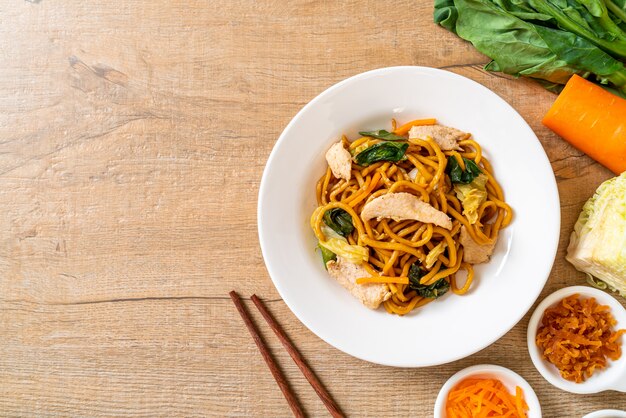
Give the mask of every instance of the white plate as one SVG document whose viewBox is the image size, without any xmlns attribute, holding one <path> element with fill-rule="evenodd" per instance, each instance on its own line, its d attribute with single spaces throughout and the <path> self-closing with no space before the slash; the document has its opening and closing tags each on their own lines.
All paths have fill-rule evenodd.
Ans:
<svg viewBox="0 0 626 418">
<path fill-rule="evenodd" d="M 518 113 L 494 93 L 478 83 L 450 72 L 424 67 L 391 67 L 363 73 L 343 81 L 325 91 L 304 107 L 286 127 L 271 153 L 261 181 L 258 206 L 259 238 L 267 269 L 278 291 L 293 313 L 315 334 L 338 349 L 363 360 L 397 367 L 419 367 L 447 363 L 470 355 L 494 342 L 511 329 L 530 308 L 545 284 L 555 256 L 559 236 L 560 210 L 557 187 L 550 164 L 536 136 Z M 389 314 L 381 308 L 375 311 L 365 308 L 325 272 L 309 222 L 310 215 L 316 207 L 315 184 L 326 168 L 324 153 L 344 133 L 353 140 L 358 130 L 389 129 L 392 116 L 402 123 L 416 118 L 435 117 L 441 123 L 472 133 L 493 165 L 496 176 L 515 215 L 513 223 L 501 233 L 494 255 L 488 264 L 476 266 L 476 279 L 467 295 L 458 297 L 450 292 L 440 299 L 404 317 Z"/>
</svg>

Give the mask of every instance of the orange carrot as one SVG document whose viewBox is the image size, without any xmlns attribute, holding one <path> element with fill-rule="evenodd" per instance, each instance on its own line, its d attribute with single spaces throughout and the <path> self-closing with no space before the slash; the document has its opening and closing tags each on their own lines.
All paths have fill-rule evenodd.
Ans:
<svg viewBox="0 0 626 418">
<path fill-rule="evenodd" d="M 448 393 L 446 405 L 445 409 L 448 417 L 466 417 L 470 418 L 479 417 L 503 416 L 525 418 L 528 406 L 524 400 L 521 388 L 517 387 L 515 396 L 511 395 L 502 382 L 496 379 L 478 378 L 466 378 L 458 384 Z"/>
<path fill-rule="evenodd" d="M 397 135 L 406 135 L 413 126 L 433 125 L 436 124 L 436 119 L 431 118 L 429 119 L 420 119 L 411 121 L 393 130 L 393 133 Z"/>
<path fill-rule="evenodd" d="M 378 276 L 372 277 L 365 277 L 356 279 L 356 284 L 377 283 L 384 283 L 405 284 L 409 284 L 409 280 L 408 277 L 400 277 Z"/>
<path fill-rule="evenodd" d="M 553 105 L 543 119 L 543 124 L 562 137 L 576 148 L 585 153 L 617 174 L 626 171 L 626 101 L 581 77 L 573 75 Z"/>
<path fill-rule="evenodd" d="M 524 414 L 524 410 L 523 403 L 524 405 L 523 394 L 522 389 L 518 386 L 516 386 L 516 389 L 515 402 L 517 413 L 521 416 L 525 415 Z"/>
</svg>

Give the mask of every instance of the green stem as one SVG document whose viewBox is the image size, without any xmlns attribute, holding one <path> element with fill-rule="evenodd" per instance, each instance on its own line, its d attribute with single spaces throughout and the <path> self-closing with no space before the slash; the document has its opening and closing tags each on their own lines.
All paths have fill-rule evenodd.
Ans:
<svg viewBox="0 0 626 418">
<path fill-rule="evenodd" d="M 606 5 L 609 10 L 619 18 L 622 22 L 626 22 L 626 11 L 621 8 L 617 5 L 611 0 L 605 0 Z"/>
<path fill-rule="evenodd" d="M 602 15 L 597 18 L 602 26 L 607 30 L 618 37 L 619 39 L 626 40 L 626 33 L 609 17 L 607 8 L 608 4 L 604 3 L 602 5 Z"/>
<path fill-rule="evenodd" d="M 622 68 L 622 69 L 613 73 L 608 76 L 607 77 L 608 80 L 618 89 L 624 93 L 626 93 L 626 68 Z"/>
<path fill-rule="evenodd" d="M 539 11 L 546 14 L 553 16 L 558 23 L 560 27 L 576 34 L 588 40 L 603 49 L 621 58 L 626 58 L 626 41 L 622 40 L 618 40 L 608 41 L 597 37 L 593 32 L 573 21 L 558 8 L 545 0 L 534 0 L 530 4 Z"/>
</svg>

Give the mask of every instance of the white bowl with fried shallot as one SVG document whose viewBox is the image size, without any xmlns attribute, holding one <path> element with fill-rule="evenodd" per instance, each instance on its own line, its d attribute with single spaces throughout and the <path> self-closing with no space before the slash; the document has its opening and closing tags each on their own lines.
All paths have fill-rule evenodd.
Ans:
<svg viewBox="0 0 626 418">
<path fill-rule="evenodd" d="M 558 388 L 568 392 L 579 394 L 591 394 L 611 390 L 626 393 L 626 336 L 622 335 L 618 340 L 621 345 L 622 353 L 620 358 L 615 361 L 609 360 L 606 368 L 595 370 L 593 374 L 583 382 L 579 383 L 564 379 L 560 374 L 558 368 L 547 360 L 542 354 L 541 350 L 536 343 L 536 337 L 541 325 L 543 315 L 546 309 L 554 306 L 566 297 L 578 294 L 582 298 L 594 298 L 599 305 L 605 305 L 610 307 L 610 312 L 616 321 L 615 330 L 626 329 L 626 310 L 615 298 L 605 291 L 586 286 L 571 286 L 559 290 L 546 297 L 537 307 L 529 321 L 527 333 L 528 350 L 533 363 L 541 375 L 550 383 Z"/>
</svg>

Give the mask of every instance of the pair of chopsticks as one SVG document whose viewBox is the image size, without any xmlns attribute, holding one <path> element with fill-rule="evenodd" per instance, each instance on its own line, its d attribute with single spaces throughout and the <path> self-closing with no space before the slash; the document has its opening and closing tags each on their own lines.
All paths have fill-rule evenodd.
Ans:
<svg viewBox="0 0 626 418">
<path fill-rule="evenodd" d="M 291 342 L 280 326 L 272 316 L 261 301 L 256 295 L 252 295 L 251 299 L 265 320 L 281 342 L 286 350 L 313 388 L 333 417 L 344 417 L 338 406 L 332 399 L 330 395 L 325 389 L 314 373 L 308 366 L 299 352 Z M 286 379 L 278 367 L 271 355 L 269 349 L 261 337 L 244 306 L 238 294 L 234 290 L 229 293 L 231 298 L 262 355 L 274 378 L 279 386 L 289 405 L 294 415 L 299 418 L 305 416 L 303 411 L 296 397 L 290 388 Z"/>
</svg>

